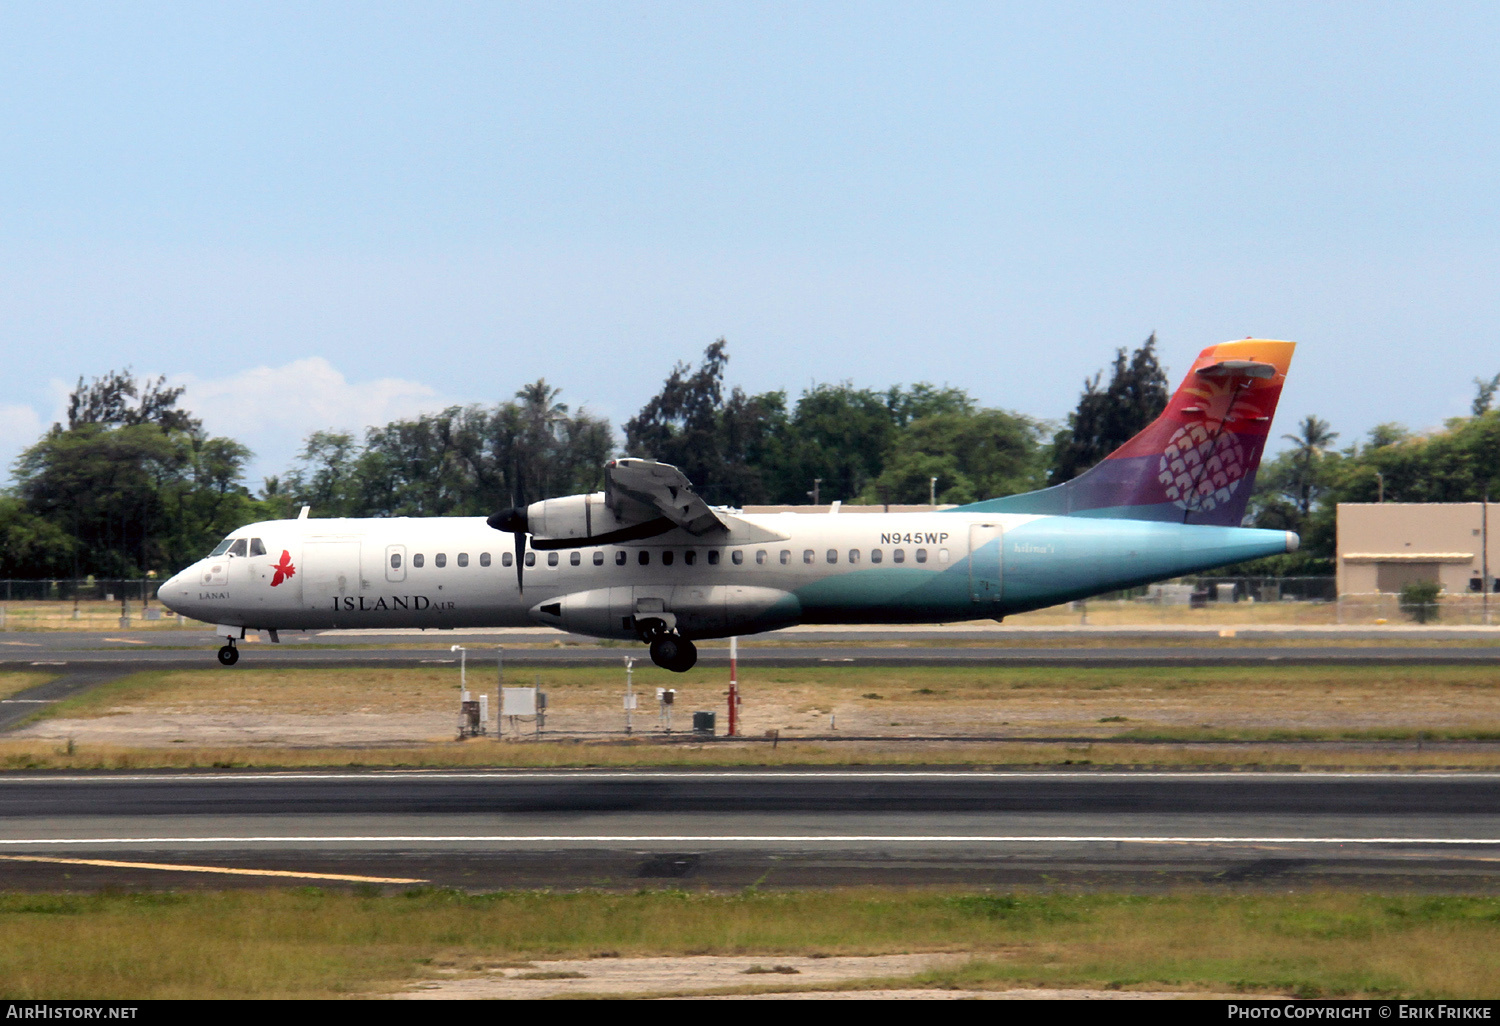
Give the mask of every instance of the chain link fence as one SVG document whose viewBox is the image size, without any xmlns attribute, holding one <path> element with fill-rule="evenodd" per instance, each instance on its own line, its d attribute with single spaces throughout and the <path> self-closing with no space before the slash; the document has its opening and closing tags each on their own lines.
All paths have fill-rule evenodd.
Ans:
<svg viewBox="0 0 1500 1026">
<path fill-rule="evenodd" d="M 1099 596 L 1008 618 L 1006 623 L 1112 625 L 1192 624 L 1347 625 L 1426 622 L 1454 626 L 1500 624 L 1500 595 L 1444 593 L 1418 611 L 1395 594 L 1338 594 L 1334 577 L 1189 577 Z M 198 626 L 160 606 L 156 598 L 156 579 L 86 579 L 0 580 L 0 630 L 97 629 L 171 629 Z"/>
</svg>

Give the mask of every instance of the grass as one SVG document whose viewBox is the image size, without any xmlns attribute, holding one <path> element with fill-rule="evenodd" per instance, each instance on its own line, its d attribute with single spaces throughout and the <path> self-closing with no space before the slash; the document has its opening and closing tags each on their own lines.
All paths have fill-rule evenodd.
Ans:
<svg viewBox="0 0 1500 1026">
<path fill-rule="evenodd" d="M 918 764 L 1327 767 L 1488 768 L 1500 766 L 1500 679 L 1484 666 L 1271 666 L 1090 668 L 832 667 L 752 669 L 742 680 L 744 735 L 755 740 L 694 743 L 679 732 L 669 740 L 656 732 L 650 694 L 656 686 L 676 686 L 679 729 L 693 709 L 720 707 L 724 683 L 712 669 L 676 676 L 649 666 L 635 671 L 635 686 L 642 699 L 635 739 L 601 734 L 623 728 L 619 704 L 623 673 L 609 668 L 569 667 L 512 675 L 549 691 L 548 742 L 445 744 L 458 681 L 455 667 L 283 669 L 269 667 L 152 672 L 126 677 L 38 711 L 38 717 L 65 717 L 76 743 L 72 755 L 56 739 L 20 738 L 0 742 L 0 767 L 136 768 L 150 766 L 629 766 Z M 326 742 L 239 744 L 196 740 L 192 724 L 200 717 L 274 727 L 277 716 L 326 717 Z M 876 740 L 835 742 L 812 737 L 829 731 L 829 714 L 836 713 L 840 736 L 890 735 Z M 132 744 L 130 730 L 156 728 L 165 718 L 175 726 L 149 744 Z M 989 735 L 995 741 L 913 741 L 902 736 Z M 493 680 L 474 668 L 470 687 L 493 687 Z M 89 722 L 124 712 L 137 720 L 104 720 L 93 735 Z M 368 735 L 355 734 L 355 721 L 376 724 Z M 780 739 L 774 747 L 763 739 L 774 730 Z"/>
<path fill-rule="evenodd" d="M 1036 768 L 1308 770 L 1500 770 L 1500 752 L 1484 749 L 1287 748 L 1268 743 L 1216 746 L 1204 744 L 1056 743 L 852 742 L 782 741 L 776 748 L 764 742 L 659 743 L 643 742 L 601 743 L 566 741 L 499 745 L 482 739 L 462 743 L 380 747 L 178 746 L 155 748 L 79 743 L 69 752 L 65 741 L 0 741 L 0 771 L 39 770 L 127 771 L 149 769 L 460 769 L 643 768 L 933 766 L 1022 769 Z"/>
<path fill-rule="evenodd" d="M 475 895 L 429 889 L 389 895 L 300 889 L 166 894 L 0 895 L 0 987 L 10 999 L 136 999 L 320 997 L 387 992 L 422 979 L 487 971 L 536 959 L 589 957 L 603 951 L 628 956 L 707 954 L 766 955 L 865 954 L 934 951 L 974 953 L 973 961 L 901 981 L 904 986 L 1003 988 L 1019 986 L 1127 988 L 1359 997 L 1493 997 L 1500 946 L 1500 900 L 1492 897 L 1417 897 L 1315 892 L 1295 895 L 1185 893 L 1155 896 L 971 893 L 884 890 L 600 893 L 507 892 Z"/>
<path fill-rule="evenodd" d="M 6 672 L 0 672 L 0 699 L 8 698 L 22 691 L 39 685 L 56 677 L 56 673 Z"/>
<path fill-rule="evenodd" d="M 833 665 L 807 668 L 742 668 L 741 688 L 748 701 L 757 697 L 821 709 L 862 701 L 913 706 L 995 704 L 1010 706 L 1037 700 L 1075 705 L 1130 700 L 1160 704 L 1160 698 L 1189 699 L 1197 706 L 1267 703 L 1284 715 L 1289 701 L 1317 707 L 1349 705 L 1354 713 L 1376 701 L 1396 706 L 1432 703 L 1449 708 L 1468 699 L 1488 711 L 1500 695 L 1500 681 L 1492 667 L 1397 665 L 1379 667 L 1299 665 L 1255 666 L 997 667 L 879 667 Z M 289 713 L 429 711 L 459 687 L 456 667 L 409 669 L 352 668 L 296 669 L 244 667 L 229 672 L 219 668 L 145 672 L 120 679 L 50 707 L 52 715 L 100 716 L 120 707 L 229 707 Z M 624 688 L 623 671 L 604 667 L 550 667 L 512 673 L 507 685 L 530 685 L 536 678 L 553 697 L 554 715 L 567 715 L 564 705 L 598 701 L 613 709 Z M 680 707 L 721 697 L 724 669 L 704 667 L 682 676 L 648 665 L 634 670 L 635 690 L 647 700 L 655 686 L 675 686 Z M 494 690 L 489 668 L 473 667 L 468 677 L 470 688 Z"/>
</svg>

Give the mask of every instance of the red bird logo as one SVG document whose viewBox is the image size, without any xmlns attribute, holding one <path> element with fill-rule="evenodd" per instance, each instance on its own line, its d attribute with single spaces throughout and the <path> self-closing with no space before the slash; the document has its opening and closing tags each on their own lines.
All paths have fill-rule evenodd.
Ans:
<svg viewBox="0 0 1500 1026">
<path fill-rule="evenodd" d="M 273 568 L 275 572 L 270 586 L 275 587 L 280 585 L 283 581 L 295 576 L 295 568 L 291 561 L 289 551 L 283 550 L 280 560 Z"/>
</svg>

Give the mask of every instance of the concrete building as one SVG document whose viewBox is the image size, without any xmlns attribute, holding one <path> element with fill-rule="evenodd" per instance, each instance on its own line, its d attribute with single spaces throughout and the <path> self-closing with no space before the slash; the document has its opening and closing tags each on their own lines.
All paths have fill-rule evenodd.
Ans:
<svg viewBox="0 0 1500 1026">
<path fill-rule="evenodd" d="M 1439 584 L 1446 593 L 1454 595 L 1485 590 L 1481 579 L 1486 571 L 1482 545 L 1487 537 L 1489 590 L 1495 591 L 1494 575 L 1500 570 L 1500 503 L 1489 502 L 1487 520 L 1484 503 L 1388 503 L 1337 504 L 1337 585 L 1339 594 L 1397 593 L 1409 582 L 1431 582 Z"/>
</svg>

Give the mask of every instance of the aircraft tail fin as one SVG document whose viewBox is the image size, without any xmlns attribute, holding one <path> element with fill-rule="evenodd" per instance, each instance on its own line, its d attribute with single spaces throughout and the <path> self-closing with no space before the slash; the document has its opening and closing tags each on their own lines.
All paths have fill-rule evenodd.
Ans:
<svg viewBox="0 0 1500 1026">
<path fill-rule="evenodd" d="M 1073 480 L 1039 491 L 980 502 L 959 508 L 966 511 L 1053 514 L 1233 526 L 1241 524 L 1296 343 L 1284 341 L 1248 339 L 1205 347 L 1158 418 L 1096 466 Z"/>
</svg>

